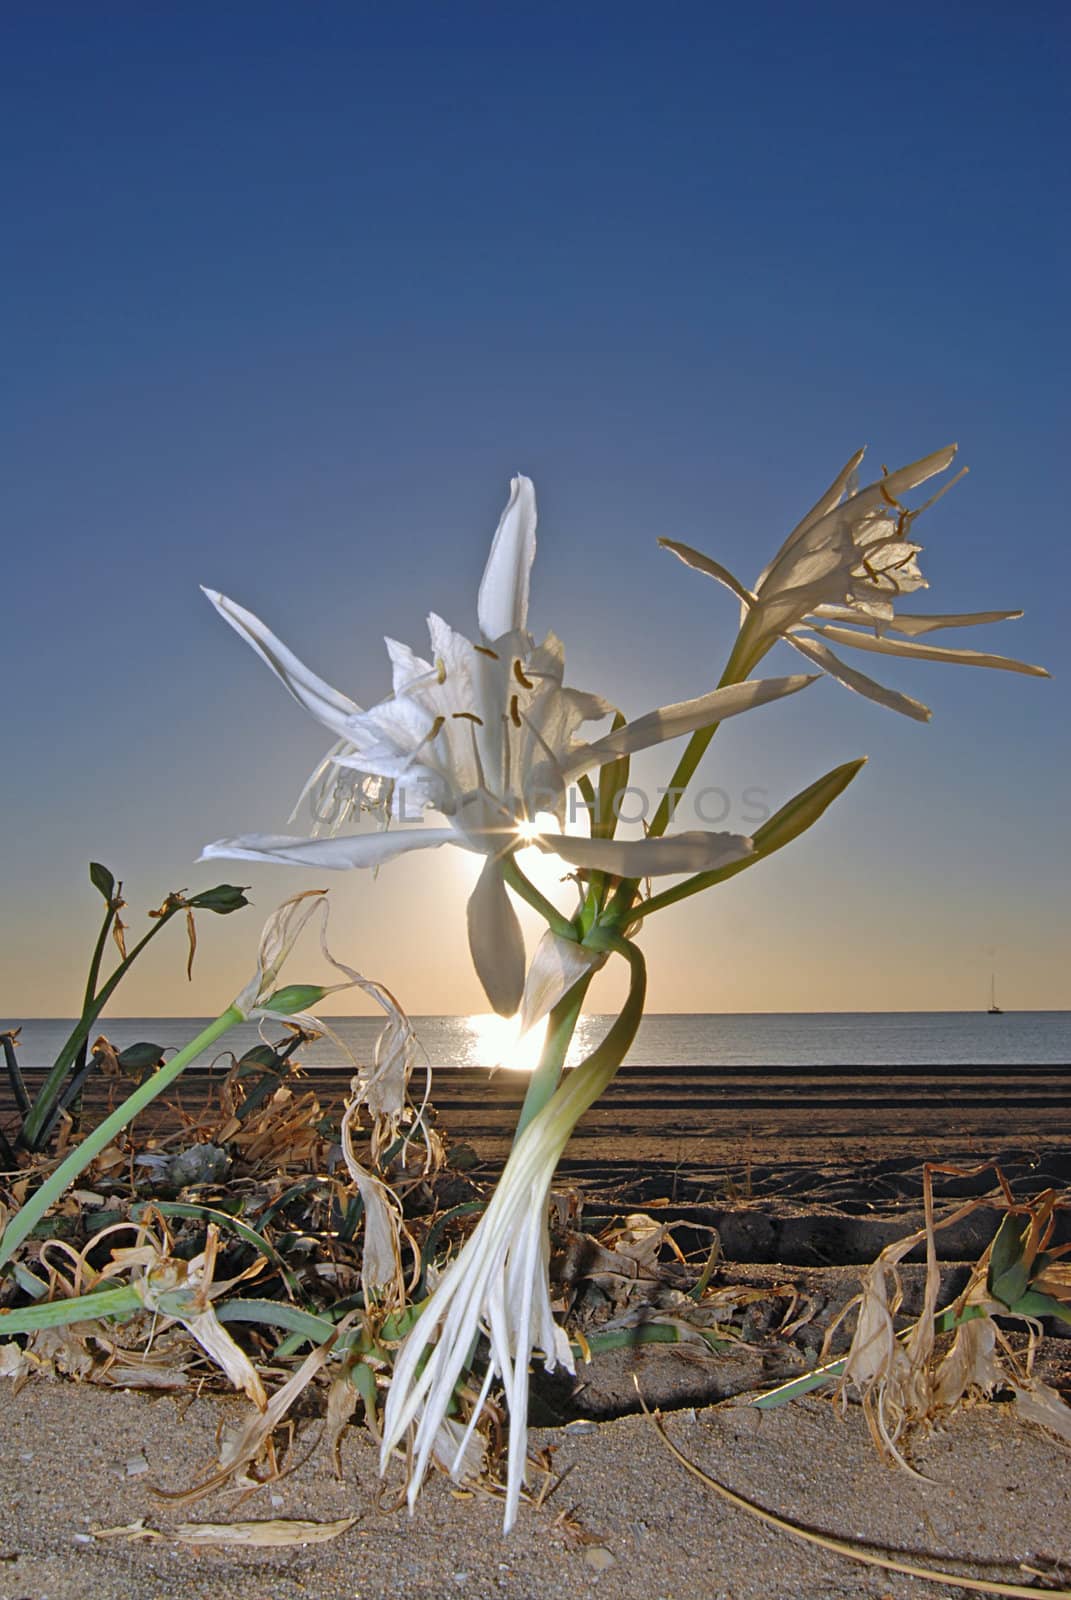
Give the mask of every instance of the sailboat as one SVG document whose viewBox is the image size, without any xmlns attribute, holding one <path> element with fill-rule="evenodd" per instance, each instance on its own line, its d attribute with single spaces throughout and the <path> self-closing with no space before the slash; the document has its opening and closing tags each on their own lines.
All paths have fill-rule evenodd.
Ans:
<svg viewBox="0 0 1071 1600">
<path fill-rule="evenodd" d="M 995 974 L 991 974 L 991 988 L 990 1003 L 987 1014 L 992 1015 L 1004 1015 L 1003 1008 L 999 1007 L 996 1002 L 995 987 Z"/>
</svg>

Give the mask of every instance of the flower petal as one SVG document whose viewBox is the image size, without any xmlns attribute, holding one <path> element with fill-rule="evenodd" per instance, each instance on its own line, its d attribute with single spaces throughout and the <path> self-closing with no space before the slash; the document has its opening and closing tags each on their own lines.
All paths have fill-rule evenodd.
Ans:
<svg viewBox="0 0 1071 1600">
<path fill-rule="evenodd" d="M 752 680 L 718 689 L 700 697 L 660 708 L 623 725 L 592 744 L 579 747 L 563 765 L 562 774 L 566 778 L 611 759 L 639 751 L 799 691 L 815 680 L 813 675 L 797 674 L 788 677 Z"/>
<path fill-rule="evenodd" d="M 754 843 L 749 837 L 723 832 L 693 830 L 663 837 L 628 840 L 607 840 L 560 835 L 539 835 L 535 841 L 544 850 L 583 870 L 608 872 L 618 876 L 640 878 L 654 875 L 706 872 L 743 858 L 752 853 Z"/>
<path fill-rule="evenodd" d="M 756 583 L 756 589 L 762 585 L 772 567 L 819 521 L 839 504 L 846 492 L 851 489 L 854 476 L 865 455 L 865 446 L 853 455 L 822 496 L 788 536 L 777 554 L 760 575 Z"/>
<path fill-rule="evenodd" d="M 860 549 L 864 546 L 871 561 L 885 543 L 903 542 L 901 521 L 889 514 L 898 507 L 901 494 L 948 468 L 957 452 L 954 444 L 885 476 L 836 504 L 815 520 L 812 513 L 789 538 L 754 586 L 760 603 L 787 589 L 802 589 L 827 576 L 831 592 L 824 597 L 836 604 L 845 597 L 837 591 L 858 565 Z M 910 581 L 910 588 L 922 586 L 923 581 L 916 570 Z M 924 506 L 910 516 L 919 515 Z"/>
<path fill-rule="evenodd" d="M 479 590 L 477 607 L 479 624 L 484 638 L 492 642 L 504 635 L 526 627 L 529 592 L 529 575 L 535 552 L 537 515 L 534 486 L 528 477 L 518 476 L 511 479 L 511 495 L 497 527 Z"/>
<path fill-rule="evenodd" d="M 923 615 L 906 613 L 897 613 L 888 625 L 890 630 L 909 637 L 914 637 L 940 629 L 972 626 L 1022 618 L 1024 613 L 1020 610 L 994 611 L 970 614 Z M 839 619 L 857 621 L 857 617 Z"/>
<path fill-rule="evenodd" d="M 203 591 L 219 613 L 257 653 L 293 697 L 325 726 L 338 735 L 346 735 L 349 718 L 360 713 L 361 708 L 348 697 L 336 690 L 308 668 L 253 614 L 220 593 L 201 586 Z"/>
<path fill-rule="evenodd" d="M 504 883 L 500 862 L 492 857 L 487 860 L 469 900 L 467 913 L 470 948 L 475 968 L 493 1009 L 500 1015 L 512 1017 L 518 1010 L 525 984 L 525 950 L 521 928 Z"/>
<path fill-rule="evenodd" d="M 524 1034 L 547 1015 L 580 979 L 602 966 L 607 958 L 605 954 L 589 950 L 575 941 L 565 939 L 549 928 L 540 940 L 527 975 L 521 1007 L 520 1034 Z"/>
<path fill-rule="evenodd" d="M 929 721 L 933 715 L 931 709 L 909 696 L 883 686 L 843 661 L 831 650 L 819 641 L 803 637 L 796 633 L 790 633 L 785 636 L 787 642 L 830 675 L 849 688 L 882 705 L 920 721 Z"/>
<path fill-rule="evenodd" d="M 464 838 L 454 829 L 415 828 L 334 838 L 312 838 L 264 834 L 250 834 L 221 839 L 204 847 L 199 859 L 226 858 L 269 864 L 280 863 L 337 870 L 361 867 L 374 867 L 410 850 L 453 844 L 466 847 Z"/>
<path fill-rule="evenodd" d="M 1042 667 L 1002 656 L 970 650 L 918 644 L 907 640 L 895 640 L 858 632 L 842 627 L 816 625 L 814 630 L 842 645 L 846 645 L 872 652 L 915 659 L 1001 669 L 1039 677 L 1051 677 L 1050 673 Z"/>
<path fill-rule="evenodd" d="M 941 629 L 980 625 L 1021 618 L 1022 610 L 996 611 L 968 614 L 925 614 L 895 613 L 891 601 L 876 600 L 858 604 L 821 604 L 814 607 L 811 616 L 824 623 L 833 622 L 853 624 L 873 629 L 879 634 L 889 631 L 913 637 Z"/>
<path fill-rule="evenodd" d="M 661 537 L 657 543 L 677 556 L 684 564 L 713 578 L 727 588 L 740 600 L 746 613 L 756 602 L 756 597 L 726 568 L 708 556 L 684 543 Z"/>
</svg>

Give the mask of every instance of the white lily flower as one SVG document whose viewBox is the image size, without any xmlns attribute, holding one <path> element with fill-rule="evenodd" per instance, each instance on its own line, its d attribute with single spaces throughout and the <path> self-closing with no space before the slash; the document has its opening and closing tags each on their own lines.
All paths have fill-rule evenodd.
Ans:
<svg viewBox="0 0 1071 1600">
<path fill-rule="evenodd" d="M 910 537 L 914 520 L 965 474 L 963 470 L 919 508 L 908 510 L 900 497 L 949 468 L 957 451 L 954 444 L 857 490 L 856 473 L 865 452 L 858 451 L 792 533 L 750 590 L 722 565 L 688 545 L 664 538 L 658 541 L 688 565 L 726 585 L 741 603 L 741 632 L 735 654 L 741 671 L 751 671 L 778 638 L 783 638 L 818 667 L 853 690 L 917 720 L 929 720 L 930 708 L 909 696 L 887 688 L 838 657 L 825 641 L 882 654 L 995 668 L 1038 676 L 1049 676 L 1045 669 L 1002 656 L 888 639 L 888 630 L 913 639 L 943 628 L 972 626 L 1022 617 L 1021 610 L 925 615 L 896 612 L 896 598 L 928 586 L 915 558 L 923 548 Z"/>
<path fill-rule="evenodd" d="M 577 738 L 580 725 L 613 714 L 606 699 L 564 686 L 564 648 L 552 633 L 538 646 L 527 631 L 529 576 L 535 549 L 536 507 L 532 481 L 517 476 L 497 529 L 477 598 L 481 643 L 470 642 L 435 615 L 430 616 L 431 661 L 388 638 L 394 693 L 367 712 L 312 673 L 257 618 L 219 593 L 204 591 L 225 619 L 246 639 L 299 703 L 334 734 L 337 742 L 306 785 L 322 797 L 333 771 L 352 783 L 336 810 L 337 823 L 355 802 L 399 816 L 411 805 L 441 813 L 450 826 L 328 838 L 244 834 L 207 845 L 201 859 L 219 857 L 330 868 L 375 867 L 402 852 L 453 844 L 487 857 L 469 904 L 469 940 L 477 972 L 495 1011 L 512 1016 L 521 1000 L 525 973 L 524 940 L 503 879 L 503 859 L 522 843 L 535 842 L 577 868 L 635 875 L 707 870 L 751 851 L 750 839 L 733 834 L 693 834 L 629 843 L 529 834 L 537 812 L 550 812 L 562 824 L 568 782 L 619 754 L 638 751 L 799 690 L 814 679 L 808 674 L 740 684 L 649 713 L 592 743 Z"/>
</svg>

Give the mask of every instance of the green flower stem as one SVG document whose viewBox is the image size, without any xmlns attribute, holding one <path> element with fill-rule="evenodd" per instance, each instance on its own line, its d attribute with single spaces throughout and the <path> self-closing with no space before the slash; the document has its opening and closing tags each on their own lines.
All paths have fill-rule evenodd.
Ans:
<svg viewBox="0 0 1071 1600">
<path fill-rule="evenodd" d="M 630 965 L 630 988 L 624 1007 L 605 1037 L 592 1053 L 575 1069 L 566 1076 L 544 1110 L 544 1117 L 549 1112 L 554 1125 L 566 1124 L 570 1132 L 584 1112 L 593 1104 L 615 1076 L 634 1039 L 642 1018 L 646 994 L 646 965 L 640 948 L 608 929 L 596 928 L 587 938 L 589 948 L 622 955 Z M 562 1149 L 569 1135 L 562 1140 Z"/>
<path fill-rule="evenodd" d="M 115 970 L 98 994 L 86 1008 L 60 1052 L 37 1096 L 32 1110 L 26 1120 L 20 1142 L 28 1149 L 36 1149 L 49 1123 L 54 1106 L 68 1073 L 89 1032 L 120 982 L 138 956 L 179 908 L 164 912 Z"/>
<path fill-rule="evenodd" d="M 661 837 L 672 819 L 687 787 L 720 726 L 719 721 L 693 732 L 688 742 L 647 831 L 647 837 Z M 626 879 L 621 882 L 610 901 L 605 918 L 608 924 L 619 929 L 628 926 L 641 883 L 640 879 Z M 731 652 L 717 687 L 723 688 L 744 680 L 746 673 L 754 663 L 746 660 L 742 647 L 746 630 L 746 622 Z"/>
<path fill-rule="evenodd" d="M 557 1089 L 564 1063 L 591 979 L 589 974 L 573 987 L 550 1013 L 546 1038 L 539 1064 L 531 1075 L 514 1136 L 514 1144 L 531 1121 L 544 1107 Z"/>
<path fill-rule="evenodd" d="M 671 814 L 682 795 L 674 801 L 674 792 L 684 790 L 690 782 L 721 723 L 715 722 L 691 735 L 648 830 L 648 837 L 662 837 L 671 819 Z M 741 649 L 743 630 L 736 642 L 717 686 L 721 689 L 742 681 L 745 675 Z"/>
<path fill-rule="evenodd" d="M 122 1104 L 78 1145 L 12 1218 L 0 1238 L 0 1266 L 10 1260 L 15 1250 L 64 1191 L 79 1175 L 155 1097 L 174 1082 L 188 1064 L 236 1024 L 245 1020 L 244 1014 L 236 1005 L 232 1005 L 168 1063 L 131 1093 Z"/>
<path fill-rule="evenodd" d="M 85 1017 L 93 1005 L 107 937 L 115 918 L 117 900 L 108 899 L 105 914 L 89 966 L 81 1016 Z M 76 1053 L 75 1071 L 84 1067 L 87 1053 L 88 1029 Z"/>
<path fill-rule="evenodd" d="M 572 921 L 557 909 L 530 881 L 520 869 L 514 855 L 510 853 L 502 861 L 502 875 L 507 885 L 542 915 L 552 930 L 560 936 L 574 942 L 578 941 L 579 935 Z"/>
</svg>

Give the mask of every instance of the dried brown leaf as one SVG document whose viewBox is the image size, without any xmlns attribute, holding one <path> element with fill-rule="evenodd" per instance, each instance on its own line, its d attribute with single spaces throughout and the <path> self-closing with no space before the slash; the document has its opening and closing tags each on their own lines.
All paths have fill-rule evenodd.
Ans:
<svg viewBox="0 0 1071 1600">
<path fill-rule="evenodd" d="M 356 1515 L 330 1522 L 282 1519 L 228 1523 L 182 1523 L 169 1535 L 186 1544 L 197 1546 L 212 1545 L 236 1545 L 262 1547 L 281 1547 L 328 1542 L 349 1531 L 359 1519 Z"/>
</svg>

